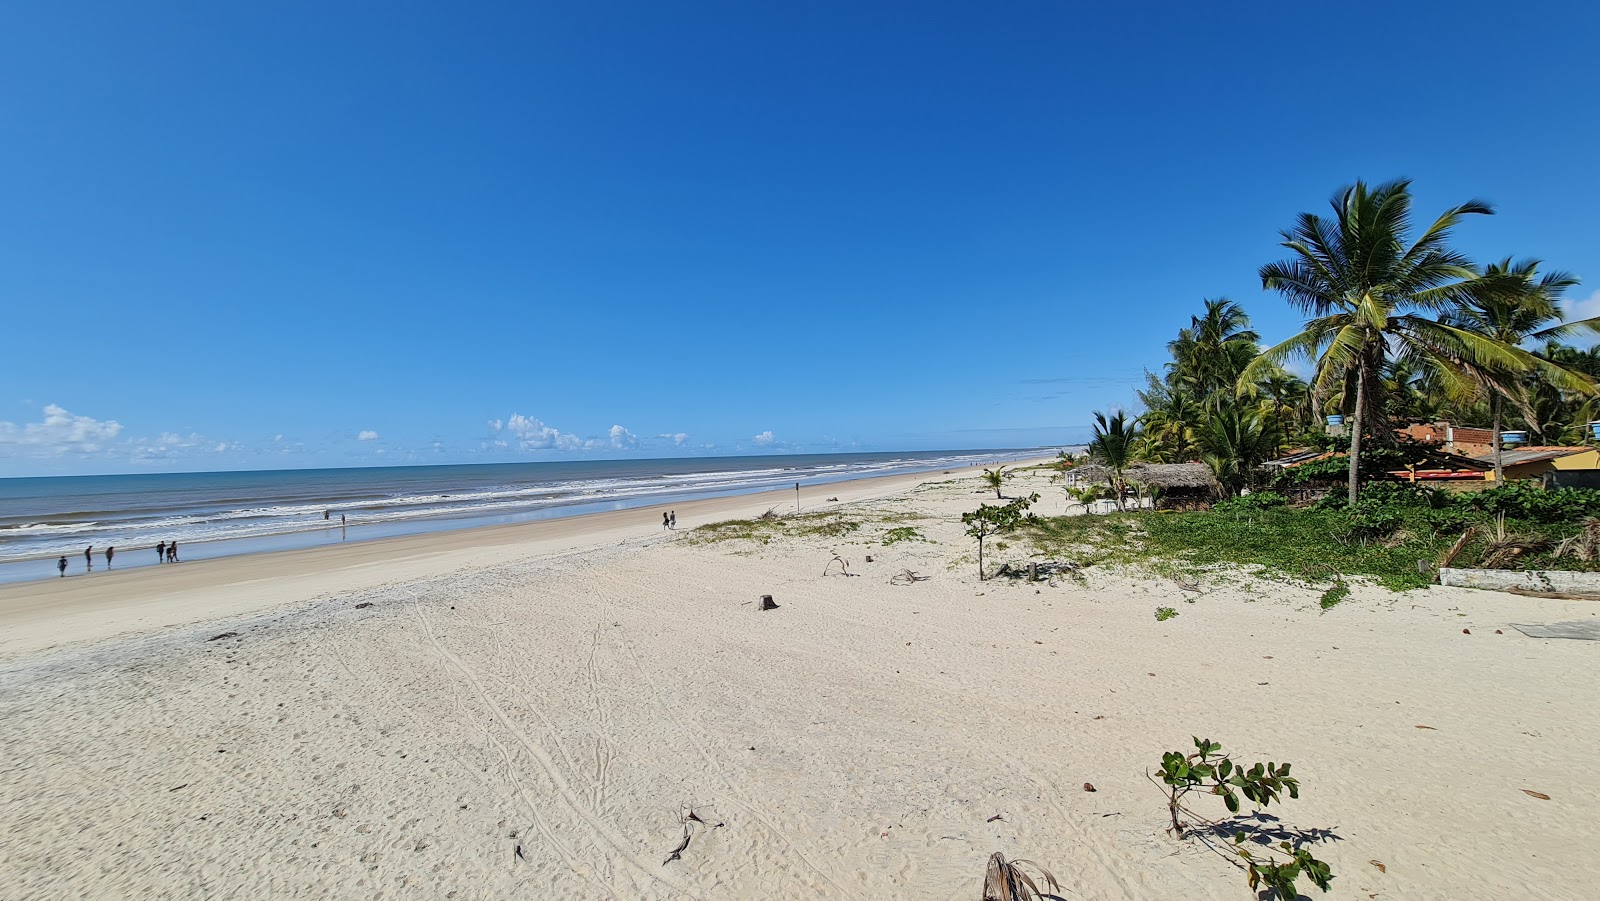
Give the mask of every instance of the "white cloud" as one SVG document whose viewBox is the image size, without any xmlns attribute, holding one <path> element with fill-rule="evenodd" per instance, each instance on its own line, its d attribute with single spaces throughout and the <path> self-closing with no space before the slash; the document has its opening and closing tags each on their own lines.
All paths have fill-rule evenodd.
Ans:
<svg viewBox="0 0 1600 901">
<path fill-rule="evenodd" d="M 380 437 L 378 432 L 373 430 L 362 430 L 357 434 L 357 439 L 361 441 L 369 441 L 376 440 Z"/>
<path fill-rule="evenodd" d="M 1586 319 L 1600 316 L 1600 289 L 1586 298 L 1577 300 L 1567 299 L 1560 303 L 1565 319 L 1569 321 Z M 1598 339 L 1593 334 L 1581 332 L 1566 340 L 1570 343 L 1585 347 L 1594 344 Z"/>
<path fill-rule="evenodd" d="M 752 440 L 757 446 L 764 447 L 770 446 L 774 444 L 776 440 L 772 430 L 767 430 L 754 436 Z"/>
<path fill-rule="evenodd" d="M 497 432 L 503 430 L 515 436 L 520 447 L 525 450 L 540 449 L 551 449 L 570 450 L 582 447 L 584 442 L 578 437 L 549 426 L 537 418 L 514 414 L 502 423 L 500 420 L 491 420 L 489 424 Z"/>
<path fill-rule="evenodd" d="M 680 433 L 665 433 L 654 436 L 659 439 L 671 440 L 677 446 L 684 446 L 689 437 L 688 433 L 678 432 Z"/>
<path fill-rule="evenodd" d="M 43 408 L 44 416 L 42 422 L 19 425 L 9 422 L 0 421 L 0 455 L 19 455 L 53 457 L 70 453 L 89 454 L 105 451 L 124 428 L 115 420 L 103 421 L 73 414 L 57 405 L 49 404 Z"/>
<path fill-rule="evenodd" d="M 620 425 L 614 425 L 608 430 L 608 435 L 611 446 L 615 448 L 632 448 L 638 446 L 638 438 L 628 429 Z"/>
</svg>

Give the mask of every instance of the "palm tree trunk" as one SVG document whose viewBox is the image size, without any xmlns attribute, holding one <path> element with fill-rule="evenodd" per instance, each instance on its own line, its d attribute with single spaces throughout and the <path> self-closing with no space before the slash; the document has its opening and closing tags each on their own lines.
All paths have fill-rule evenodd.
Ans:
<svg viewBox="0 0 1600 901">
<path fill-rule="evenodd" d="M 1504 481 L 1502 458 L 1501 424 L 1502 399 L 1500 394 L 1497 392 L 1492 395 L 1492 441 L 1495 482 L 1497 486 L 1502 485 Z"/>
<path fill-rule="evenodd" d="M 1357 501 L 1359 478 L 1359 458 L 1361 441 L 1365 420 L 1367 369 L 1366 353 L 1362 352 L 1358 358 L 1357 389 L 1351 428 L 1351 443 L 1349 456 L 1348 503 L 1353 506 Z"/>
</svg>

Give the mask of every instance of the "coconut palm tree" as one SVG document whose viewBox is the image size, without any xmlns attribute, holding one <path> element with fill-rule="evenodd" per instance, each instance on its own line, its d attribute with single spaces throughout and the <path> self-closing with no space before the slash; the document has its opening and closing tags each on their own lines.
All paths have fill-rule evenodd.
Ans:
<svg viewBox="0 0 1600 901">
<path fill-rule="evenodd" d="M 1135 448 L 1141 433 L 1137 421 L 1129 422 L 1122 410 L 1109 417 L 1097 410 L 1094 415 L 1096 421 L 1093 428 L 1094 436 L 1087 446 L 1087 452 L 1091 460 L 1109 469 L 1112 474 L 1109 479 L 1119 511 L 1124 509 L 1123 498 L 1127 485 L 1124 473 L 1128 466 L 1135 461 Z"/>
<path fill-rule="evenodd" d="M 1510 257 L 1485 267 L 1482 278 L 1453 309 L 1445 314 L 1445 321 L 1508 346 L 1518 347 L 1529 341 L 1550 341 L 1581 333 L 1600 334 L 1600 316 L 1565 323 L 1558 302 L 1565 291 L 1579 283 L 1575 277 L 1560 271 L 1538 276 L 1541 261 L 1529 259 L 1514 263 Z M 1501 427 L 1504 402 L 1509 400 L 1531 422 L 1538 418 L 1529 403 L 1525 376 L 1531 374 L 1560 391 L 1587 396 L 1595 393 L 1595 382 L 1585 375 L 1537 355 L 1530 355 L 1531 364 L 1520 360 L 1512 367 L 1485 367 L 1475 372 L 1479 384 L 1490 400 L 1495 481 L 1503 482 Z"/>
<path fill-rule="evenodd" d="M 1408 180 L 1398 180 L 1372 187 L 1361 181 L 1341 190 L 1332 200 L 1333 217 L 1302 213 L 1293 227 L 1281 233 L 1291 257 L 1261 267 L 1263 287 L 1278 291 L 1293 306 L 1310 316 L 1302 332 L 1262 352 L 1241 376 L 1249 382 L 1293 356 L 1314 360 L 1317 370 L 1312 385 L 1314 399 L 1326 398 L 1347 374 L 1353 375 L 1356 387 L 1351 422 L 1348 499 L 1354 503 L 1359 485 L 1358 461 L 1364 433 L 1382 421 L 1382 388 L 1378 375 L 1391 353 L 1439 368 L 1440 376 L 1452 390 L 1465 394 L 1474 389 L 1468 368 L 1526 366 L 1528 354 L 1482 335 L 1436 321 L 1425 314 L 1441 312 L 1463 296 L 1479 275 L 1466 257 L 1448 246 L 1449 233 L 1468 215 L 1493 213 L 1488 204 L 1475 200 L 1446 210 L 1411 244 L 1411 197 Z"/>
<path fill-rule="evenodd" d="M 1250 318 L 1238 304 L 1225 298 L 1204 300 L 1204 315 L 1192 317 L 1190 326 L 1179 331 L 1179 337 L 1167 345 L 1172 357 L 1170 384 L 1177 389 L 1185 390 L 1205 403 L 1213 404 L 1220 399 L 1232 396 L 1240 373 L 1257 355 L 1259 335 L 1250 328 Z"/>
<path fill-rule="evenodd" d="M 1230 497 L 1254 481 L 1262 464 L 1274 456 L 1280 443 L 1276 420 L 1255 409 L 1223 406 L 1212 412 L 1195 436 L 1204 461 L 1209 465 Z"/>
</svg>

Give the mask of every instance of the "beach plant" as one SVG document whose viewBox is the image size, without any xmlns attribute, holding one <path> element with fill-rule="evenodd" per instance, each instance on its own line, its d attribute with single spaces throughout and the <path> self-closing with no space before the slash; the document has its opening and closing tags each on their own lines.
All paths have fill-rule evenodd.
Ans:
<svg viewBox="0 0 1600 901">
<path fill-rule="evenodd" d="M 904 526 L 890 529 L 882 536 L 881 543 L 884 547 L 903 542 L 917 542 L 928 541 L 916 527 Z"/>
<path fill-rule="evenodd" d="M 1040 498 L 1036 492 L 1026 497 L 1013 499 L 1004 505 L 980 505 L 977 510 L 962 514 L 961 521 L 966 527 L 965 533 L 978 541 L 978 568 L 980 580 L 985 579 L 984 562 L 984 543 L 990 537 L 1011 531 L 1034 518 L 1027 509 Z"/>
<path fill-rule="evenodd" d="M 1299 781 L 1290 775 L 1291 763 L 1257 762 L 1249 766 L 1235 763 L 1218 742 L 1193 737 L 1195 752 L 1166 751 L 1155 775 L 1146 776 L 1164 789 L 1171 825 L 1167 831 L 1180 839 L 1187 834 L 1202 836 L 1225 830 L 1225 825 L 1201 816 L 1188 807 L 1191 794 L 1219 796 L 1230 814 L 1239 814 L 1242 797 L 1260 809 L 1283 801 L 1285 792 L 1291 800 L 1299 797 Z M 1269 839 L 1254 841 L 1251 830 L 1234 829 L 1231 843 L 1215 847 L 1232 855 L 1245 872 L 1251 891 L 1267 890 L 1267 897 L 1291 901 L 1299 897 L 1297 882 L 1302 875 L 1323 892 L 1328 891 L 1333 876 L 1327 863 L 1316 859 L 1309 850 L 1282 839 L 1275 845 Z"/>
<path fill-rule="evenodd" d="M 1096 410 L 1093 438 L 1087 446 L 1087 453 L 1091 461 L 1107 468 L 1110 472 L 1109 482 L 1119 510 L 1124 510 L 1124 497 L 1127 492 L 1126 470 L 1137 458 L 1136 447 L 1140 434 L 1140 426 L 1137 421 L 1130 422 L 1122 410 L 1109 417 Z"/>
<path fill-rule="evenodd" d="M 1005 480 L 1011 476 L 1011 471 L 1001 464 L 994 469 L 984 469 L 981 477 L 983 482 L 995 491 L 997 499 L 1004 500 L 1002 489 Z"/>
<path fill-rule="evenodd" d="M 1155 619 L 1159 622 L 1164 622 L 1178 616 L 1178 611 L 1171 607 L 1166 606 L 1162 606 L 1155 609 Z"/>
</svg>

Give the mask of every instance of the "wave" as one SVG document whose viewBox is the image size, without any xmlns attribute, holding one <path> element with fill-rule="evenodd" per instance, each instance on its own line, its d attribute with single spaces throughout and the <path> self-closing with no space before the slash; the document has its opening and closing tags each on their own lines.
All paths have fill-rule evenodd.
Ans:
<svg viewBox="0 0 1600 901">
<path fill-rule="evenodd" d="M 346 485 L 332 486 L 321 497 L 302 486 L 284 485 L 276 497 L 226 495 L 186 501 L 184 491 L 161 493 L 121 510 L 91 510 L 0 516 L 0 563 L 80 552 L 85 545 L 145 545 L 168 539 L 184 543 L 282 535 L 338 527 L 342 515 L 355 525 L 537 513 L 557 507 L 612 502 L 621 504 L 657 502 L 785 487 L 796 481 L 841 481 L 899 471 L 929 470 L 994 461 L 996 453 L 870 460 L 649 475 L 631 475 L 454 488 L 443 484 L 403 493 L 375 491 Z M 1038 454 L 1034 451 L 999 455 L 1014 459 Z"/>
</svg>

